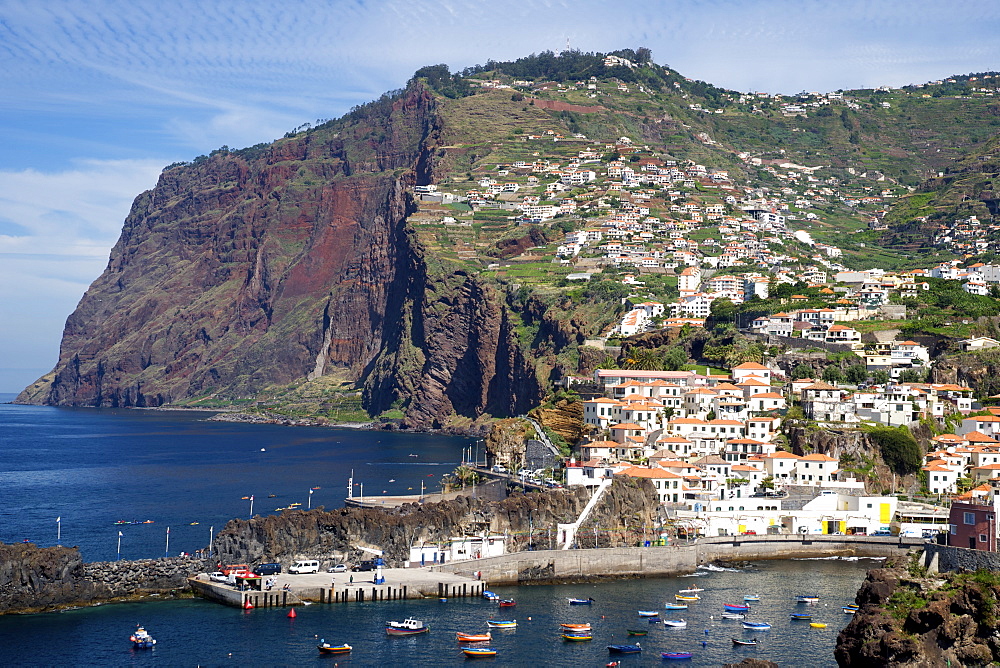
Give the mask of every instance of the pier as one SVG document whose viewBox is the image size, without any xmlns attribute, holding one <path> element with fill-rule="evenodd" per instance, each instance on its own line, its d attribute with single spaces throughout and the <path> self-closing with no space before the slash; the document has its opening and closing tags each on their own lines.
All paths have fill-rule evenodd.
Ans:
<svg viewBox="0 0 1000 668">
<path fill-rule="evenodd" d="M 255 608 L 295 606 L 308 602 L 324 604 L 432 598 L 480 597 L 485 588 L 485 583 L 467 575 L 434 572 L 427 568 L 383 569 L 385 584 L 374 584 L 372 571 L 354 573 L 282 574 L 275 575 L 275 584 L 271 590 L 239 590 L 228 584 L 212 582 L 205 573 L 190 577 L 188 581 L 193 591 L 200 597 L 234 607 L 245 607 L 248 602 Z M 289 591 L 282 590 L 287 583 Z"/>
</svg>

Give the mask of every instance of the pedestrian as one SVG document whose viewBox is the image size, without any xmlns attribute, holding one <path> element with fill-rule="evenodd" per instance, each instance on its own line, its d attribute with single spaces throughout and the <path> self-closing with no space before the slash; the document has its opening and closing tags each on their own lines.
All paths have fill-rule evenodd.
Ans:
<svg viewBox="0 0 1000 668">
<path fill-rule="evenodd" d="M 353 574 L 351 574 L 349 578 L 349 585 L 353 585 Z"/>
</svg>

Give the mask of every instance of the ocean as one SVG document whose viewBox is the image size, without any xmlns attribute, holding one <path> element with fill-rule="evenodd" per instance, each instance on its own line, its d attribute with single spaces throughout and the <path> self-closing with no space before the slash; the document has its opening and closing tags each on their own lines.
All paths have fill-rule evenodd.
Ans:
<svg viewBox="0 0 1000 668">
<path fill-rule="evenodd" d="M 0 641 L 4 665 L 31 666 L 291 666 L 310 665 L 377 666 L 464 665 L 466 661 L 455 641 L 455 631 L 483 632 L 488 618 L 516 618 L 517 630 L 493 632 L 498 657 L 486 661 L 494 665 L 597 666 L 611 661 L 606 645 L 639 641 L 644 652 L 620 657 L 622 666 L 661 665 L 660 651 L 692 651 L 688 666 L 718 666 L 750 656 L 771 659 L 783 666 L 832 667 L 836 634 L 849 620 L 839 607 L 851 601 L 873 561 L 828 559 L 762 562 L 735 569 L 700 569 L 696 576 L 551 586 L 497 587 L 494 591 L 519 603 L 511 610 L 478 598 L 303 606 L 292 620 L 284 609 L 239 610 L 200 600 L 115 604 L 48 614 L 0 617 Z M 305 507 L 313 487 L 312 506 L 340 507 L 353 468 L 355 482 L 365 482 L 365 494 L 418 492 L 421 480 L 433 484 L 457 465 L 470 439 L 444 436 L 205 422 L 206 414 L 193 412 L 71 409 L 0 405 L 0 541 L 30 540 L 41 546 L 55 545 L 58 516 L 62 545 L 79 545 L 86 561 L 116 559 L 118 531 L 122 531 L 121 558 L 162 557 L 169 525 L 171 555 L 207 546 L 210 526 L 217 532 L 231 517 L 249 515 L 249 495 L 254 495 L 256 515 L 299 501 Z M 774 624 L 770 632 L 745 632 L 737 622 L 719 619 L 723 603 L 740 603 L 744 594 L 760 594 L 750 618 Z M 407 616 L 423 619 L 432 627 L 428 635 L 406 638 L 386 638 L 384 621 Z M 788 617 L 803 606 L 794 603 L 795 594 L 818 593 L 821 603 L 808 608 L 829 627 L 818 630 Z M 568 644 L 559 637 L 558 623 L 583 621 L 594 624 L 594 641 Z M 696 584 L 706 590 L 689 610 L 673 612 L 662 609 L 678 590 Z M 159 641 L 152 651 L 132 650 L 127 637 L 141 623 Z M 638 617 L 639 609 L 660 609 L 662 618 L 688 620 L 686 629 L 670 629 Z M 354 646 L 350 656 L 323 657 L 315 649 L 320 639 Z M 735 647 L 731 638 L 762 637 L 758 647 Z M 568 606 L 566 597 L 595 598 L 594 606 Z M 115 525 L 121 520 L 153 520 L 153 524 Z M 649 629 L 647 637 L 626 636 L 632 628 Z"/>
</svg>

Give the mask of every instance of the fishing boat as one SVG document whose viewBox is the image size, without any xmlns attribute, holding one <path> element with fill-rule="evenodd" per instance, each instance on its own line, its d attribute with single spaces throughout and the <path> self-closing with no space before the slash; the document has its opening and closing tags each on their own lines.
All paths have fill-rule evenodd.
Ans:
<svg viewBox="0 0 1000 668">
<path fill-rule="evenodd" d="M 748 630 L 761 631 L 768 630 L 772 627 L 770 624 L 761 622 L 751 622 L 743 621 L 742 624 L 743 628 Z"/>
<path fill-rule="evenodd" d="M 791 620 L 798 621 L 807 621 L 812 619 L 812 614 L 796 613 L 792 613 L 790 616 Z"/>
<path fill-rule="evenodd" d="M 637 614 L 641 617 L 657 617 L 660 613 L 657 611 L 639 610 Z"/>
<path fill-rule="evenodd" d="M 746 613 L 750 611 L 750 606 L 745 604 L 723 604 L 724 610 L 727 612 Z"/>
<path fill-rule="evenodd" d="M 676 594 L 675 596 L 675 600 L 682 601 L 695 601 L 700 600 L 700 596 L 696 595 L 692 595 Z"/>
<path fill-rule="evenodd" d="M 844 614 L 850 614 L 852 615 L 857 613 L 859 609 L 857 608 L 844 606 L 842 610 Z"/>
<path fill-rule="evenodd" d="M 503 599 L 499 601 L 499 607 L 515 607 L 516 603 L 515 599 Z"/>
<path fill-rule="evenodd" d="M 663 620 L 662 623 L 666 626 L 677 628 L 686 628 L 687 624 L 686 620 Z"/>
<path fill-rule="evenodd" d="M 608 645 L 607 648 L 609 652 L 614 653 L 628 654 L 633 653 L 639 653 L 643 650 L 640 645 L 637 643 L 633 645 L 619 644 Z"/>
<path fill-rule="evenodd" d="M 500 600 L 500 596 L 493 592 L 485 589 L 482 593 L 483 598 L 490 600 Z"/>
<path fill-rule="evenodd" d="M 626 631 L 628 636 L 644 636 L 648 635 L 648 630 L 636 630 L 630 629 Z"/>
<path fill-rule="evenodd" d="M 492 635 L 488 632 L 484 634 L 472 634 L 457 632 L 456 635 L 458 642 L 488 642 L 492 640 Z"/>
<path fill-rule="evenodd" d="M 387 635 L 394 636 L 406 636 L 429 632 L 429 626 L 425 625 L 423 621 L 416 620 L 412 618 L 406 618 L 403 622 L 392 621 L 388 621 L 385 628 Z"/>
<path fill-rule="evenodd" d="M 563 629 L 573 631 L 591 631 L 591 624 L 587 623 L 563 623 L 559 625 Z"/>
<path fill-rule="evenodd" d="M 491 628 L 516 628 L 517 624 L 516 620 L 487 620 L 487 626 Z"/>
<path fill-rule="evenodd" d="M 682 589 L 678 592 L 682 594 L 687 594 L 703 592 L 705 588 L 690 588 L 686 589 Z"/>
<path fill-rule="evenodd" d="M 352 646 L 346 644 L 336 645 L 332 645 L 321 640 L 321 642 L 317 647 L 321 654 L 346 654 L 352 652 Z"/>
<path fill-rule="evenodd" d="M 797 597 L 797 603 L 807 603 L 805 604 L 817 603 L 820 601 L 819 597 L 815 595 L 801 595 Z"/>
<path fill-rule="evenodd" d="M 568 598 L 569 605 L 592 605 L 595 599 L 592 598 L 582 599 L 578 598 Z"/>
<path fill-rule="evenodd" d="M 721 618 L 727 620 L 740 620 L 745 619 L 746 615 L 742 613 L 735 613 L 725 612 L 721 614 Z"/>
<path fill-rule="evenodd" d="M 693 656 L 693 654 L 688 652 L 661 652 L 661 658 L 668 660 L 680 660 L 691 659 Z"/>
<path fill-rule="evenodd" d="M 742 646 L 755 646 L 760 642 L 757 639 L 745 640 L 734 638 L 732 638 L 733 645 Z"/>
<path fill-rule="evenodd" d="M 135 632 L 130 636 L 130 640 L 133 644 L 133 648 L 140 649 L 151 649 L 156 644 L 156 640 L 152 638 L 148 632 L 142 626 L 138 626 Z"/>
<path fill-rule="evenodd" d="M 668 610 L 685 610 L 689 608 L 688 604 L 680 604 L 666 603 L 664 607 Z"/>
<path fill-rule="evenodd" d="M 567 641 L 591 641 L 593 638 L 591 632 L 588 631 L 584 632 L 567 632 L 562 634 L 563 639 Z"/>
<path fill-rule="evenodd" d="M 463 648 L 462 651 L 467 658 L 473 658 L 492 657 L 497 655 L 497 650 L 488 647 L 486 648 Z"/>
<path fill-rule="evenodd" d="M 760 597 L 757 595 L 744 595 L 743 600 L 746 602 L 755 602 L 760 601 Z"/>
<path fill-rule="evenodd" d="M 811 622 L 809 627 L 816 628 L 827 628 L 827 623 Z"/>
</svg>

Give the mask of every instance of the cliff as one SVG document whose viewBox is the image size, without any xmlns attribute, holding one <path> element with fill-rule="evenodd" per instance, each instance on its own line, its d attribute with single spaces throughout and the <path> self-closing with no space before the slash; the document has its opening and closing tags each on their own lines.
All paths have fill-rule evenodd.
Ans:
<svg viewBox="0 0 1000 668">
<path fill-rule="evenodd" d="M 206 565 L 202 560 L 186 558 L 86 563 L 82 562 L 78 549 L 66 547 L 39 548 L 32 544 L 0 544 L 0 614 L 38 612 L 115 600 L 130 599 L 155 593 L 160 594 L 186 590 L 188 576 L 205 570 Z"/>
<path fill-rule="evenodd" d="M 397 509 L 345 508 L 335 510 L 289 511 L 282 514 L 244 520 L 234 519 L 216 536 L 214 547 L 219 559 L 225 562 L 287 561 L 298 558 L 330 559 L 333 554 L 362 558 L 355 546 L 375 547 L 384 551 L 389 566 L 399 566 L 408 559 L 410 546 L 444 540 L 467 533 L 488 532 L 509 535 L 508 551 L 527 550 L 531 530 L 535 531 L 534 540 L 548 540 L 547 529 L 555 529 L 556 524 L 576 521 L 590 497 L 583 487 L 542 493 L 514 494 L 500 501 L 489 502 L 466 496 L 438 503 L 407 504 Z M 640 536 L 643 524 L 652 525 L 657 507 L 655 491 L 647 481 L 616 481 L 593 511 L 590 522 L 605 527 L 632 526 Z"/>
<path fill-rule="evenodd" d="M 838 637 L 835 656 L 839 666 L 928 668 L 948 665 L 953 667 L 987 665 L 1000 660 L 1000 623 L 997 618 L 997 601 L 1000 594 L 1000 582 L 995 573 L 987 571 L 963 574 L 945 574 L 928 577 L 914 559 L 886 561 L 885 568 L 870 570 L 855 600 L 861 608 Z"/>
<path fill-rule="evenodd" d="M 415 208 L 406 187 L 432 181 L 436 144 L 442 122 L 434 96 L 416 83 L 407 90 L 364 107 L 341 119 L 270 144 L 239 151 L 224 149 L 163 171 L 155 188 L 137 197 L 104 273 L 92 284 L 65 325 L 58 363 L 52 372 L 22 392 L 17 402 L 101 407 L 156 406 L 205 397 L 228 401 L 254 397 L 263 389 L 330 375 L 361 387 L 363 409 L 375 415 L 392 407 L 404 411 L 406 427 L 436 427 L 450 417 L 523 412 L 540 396 L 539 384 L 521 349 L 503 295 L 475 276 L 426 257 L 406 219 Z"/>
</svg>

